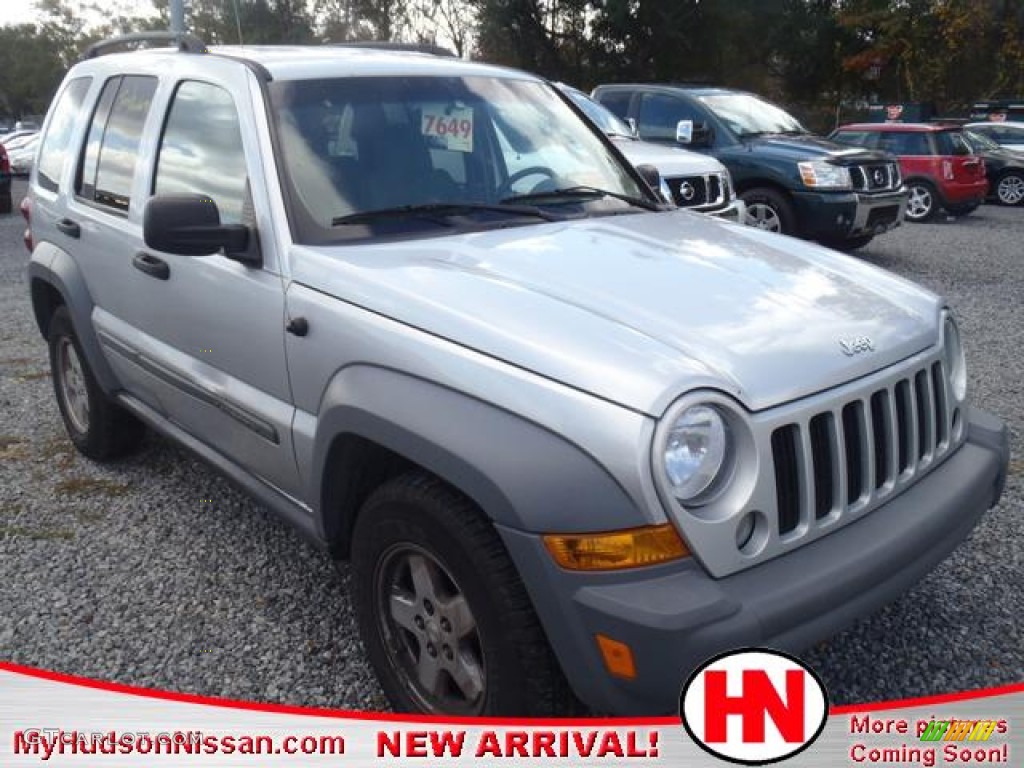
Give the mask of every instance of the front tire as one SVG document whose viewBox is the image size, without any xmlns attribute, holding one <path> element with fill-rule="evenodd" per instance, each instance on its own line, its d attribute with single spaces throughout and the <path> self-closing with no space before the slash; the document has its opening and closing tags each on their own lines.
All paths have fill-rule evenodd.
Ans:
<svg viewBox="0 0 1024 768">
<path fill-rule="evenodd" d="M 352 537 L 352 572 L 354 601 L 361 637 L 387 697 L 397 711 L 465 716 L 552 716 L 573 711 L 575 701 L 544 634 L 525 589 L 496 531 L 471 502 L 434 477 L 417 471 L 389 481 L 373 493 L 361 508 Z"/>
<path fill-rule="evenodd" d="M 145 427 L 133 416 L 108 399 L 98 385 L 83 352 L 66 307 L 60 305 L 53 314 L 48 328 L 48 338 L 51 374 L 58 407 L 68 435 L 78 450 L 88 458 L 101 462 L 115 459 L 135 451 L 144 437 Z"/>
<path fill-rule="evenodd" d="M 995 193 L 997 200 L 1001 205 L 1012 206 L 1018 206 L 1024 204 L 1024 174 L 1016 171 L 1012 171 L 1005 174 L 997 181 Z"/>
<path fill-rule="evenodd" d="M 907 184 L 909 194 L 905 216 L 906 219 L 915 222 L 926 222 L 934 217 L 939 207 L 938 195 L 933 185 L 924 181 L 913 181 Z"/>
<path fill-rule="evenodd" d="M 796 218 L 790 200 L 783 194 L 772 188 L 765 187 L 749 189 L 740 195 L 746 206 L 746 224 L 753 227 L 782 234 L 793 235 L 797 234 Z"/>
</svg>

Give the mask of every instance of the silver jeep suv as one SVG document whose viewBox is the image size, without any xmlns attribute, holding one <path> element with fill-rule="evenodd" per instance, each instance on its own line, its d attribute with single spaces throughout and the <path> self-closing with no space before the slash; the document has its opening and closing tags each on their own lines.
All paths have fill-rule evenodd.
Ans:
<svg viewBox="0 0 1024 768">
<path fill-rule="evenodd" d="M 956 324 L 943 300 L 897 277 L 812 244 L 665 207 L 615 147 L 549 84 L 520 72 L 424 54 L 338 48 L 206 48 L 182 36 L 171 49 L 111 54 L 105 45 L 70 70 L 50 109 L 30 190 L 30 287 L 38 327 L 48 342 L 57 403 L 72 442 L 89 458 L 108 461 L 137 447 L 145 424 L 196 452 L 339 559 L 349 559 L 362 638 L 388 697 L 399 710 L 459 714 L 553 715 L 584 705 L 599 713 L 673 712 L 682 679 L 709 654 L 744 644 L 801 650 L 901 593 L 952 551 L 1000 496 L 1009 459 L 1004 425 L 967 404 L 965 363 Z"/>
</svg>

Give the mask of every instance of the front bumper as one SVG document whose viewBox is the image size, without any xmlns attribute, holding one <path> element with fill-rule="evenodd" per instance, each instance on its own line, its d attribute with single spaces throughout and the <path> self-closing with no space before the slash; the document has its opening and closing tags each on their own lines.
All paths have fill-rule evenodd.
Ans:
<svg viewBox="0 0 1024 768">
<path fill-rule="evenodd" d="M 736 197 L 724 208 L 713 211 L 707 211 L 708 215 L 737 223 L 744 224 L 746 217 L 746 207 L 744 202 L 740 198 Z"/>
<path fill-rule="evenodd" d="M 677 710 L 680 686 L 692 670 L 716 652 L 744 646 L 768 646 L 796 653 L 836 633 L 854 620 L 893 600 L 936 566 L 970 533 L 984 511 L 998 503 L 1006 478 L 1009 451 L 1006 427 L 992 415 L 975 410 L 970 417 L 967 439 L 961 447 L 921 481 L 866 517 L 806 546 L 750 569 L 716 581 L 693 561 L 614 574 L 581 574 L 564 571 L 553 564 L 538 535 L 507 529 L 499 529 L 528 590 L 563 669 L 578 696 L 596 712 L 629 715 L 666 714 Z M 630 645 L 638 673 L 634 680 L 613 679 L 605 669 L 593 637 L 597 632 Z"/>
<path fill-rule="evenodd" d="M 904 187 L 891 192 L 868 194 L 853 192 L 832 193 L 807 191 L 797 191 L 792 194 L 799 224 L 803 235 L 808 238 L 832 241 L 881 234 L 902 224 L 905 212 L 907 193 Z"/>
</svg>

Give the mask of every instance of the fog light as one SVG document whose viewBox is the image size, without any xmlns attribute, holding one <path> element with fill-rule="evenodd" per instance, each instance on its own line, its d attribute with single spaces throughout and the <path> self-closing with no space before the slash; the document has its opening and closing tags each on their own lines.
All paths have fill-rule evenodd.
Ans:
<svg viewBox="0 0 1024 768">
<path fill-rule="evenodd" d="M 632 652 L 629 646 L 624 643 L 601 634 L 596 634 L 595 637 L 607 670 L 611 675 L 627 679 L 636 679 L 636 670 Z"/>
<path fill-rule="evenodd" d="M 546 547 L 557 564 L 568 570 L 593 571 L 626 569 L 653 565 L 689 556 L 689 551 L 672 524 L 665 524 L 604 533 L 562 534 L 545 535 L 543 539 Z"/>
</svg>

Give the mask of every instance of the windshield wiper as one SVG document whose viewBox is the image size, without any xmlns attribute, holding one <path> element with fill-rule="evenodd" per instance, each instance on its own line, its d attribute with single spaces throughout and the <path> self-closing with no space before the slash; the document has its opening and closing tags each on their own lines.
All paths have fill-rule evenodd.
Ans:
<svg viewBox="0 0 1024 768">
<path fill-rule="evenodd" d="M 661 204 L 645 199 L 627 194 L 585 185 L 577 185 L 568 187 L 531 193 L 521 194 L 506 198 L 501 201 L 503 204 L 524 201 L 540 201 L 553 199 L 587 197 L 597 198 L 604 197 L 610 197 L 650 211 L 657 211 L 662 210 Z"/>
<path fill-rule="evenodd" d="M 365 224 L 387 219 L 416 218 L 436 219 L 441 225 L 450 226 L 445 217 L 477 211 L 494 212 L 539 218 L 553 222 L 559 218 L 534 206 L 524 205 L 511 205 L 503 201 L 502 203 L 487 203 L 471 202 L 414 204 L 352 213 L 332 219 L 332 226 L 341 226 Z"/>
</svg>

